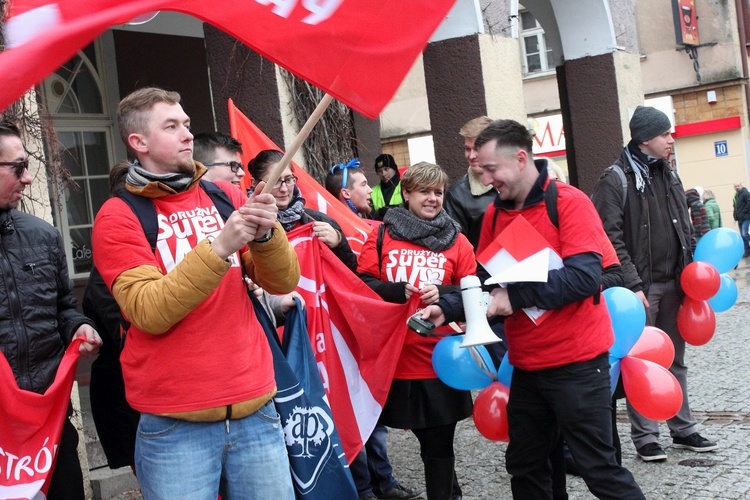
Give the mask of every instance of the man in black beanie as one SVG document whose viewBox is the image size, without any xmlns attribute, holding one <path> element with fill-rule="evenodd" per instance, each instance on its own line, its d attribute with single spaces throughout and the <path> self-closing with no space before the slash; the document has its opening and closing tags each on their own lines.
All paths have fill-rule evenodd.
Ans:
<svg viewBox="0 0 750 500">
<path fill-rule="evenodd" d="M 668 161 L 674 142 L 670 132 L 672 124 L 664 113 L 652 107 L 637 106 L 630 122 L 631 140 L 613 166 L 605 170 L 597 182 L 592 199 L 621 263 L 626 287 L 633 291 L 643 303 L 647 312 L 647 324 L 655 326 L 666 332 L 674 344 L 675 357 L 670 369 L 682 388 L 683 402 L 678 414 L 667 421 L 674 448 L 683 448 L 698 452 L 715 451 L 719 446 L 698 434 L 688 403 L 687 368 L 684 362 L 685 342 L 677 329 L 677 313 L 684 295 L 680 286 L 680 273 L 692 260 L 691 245 L 693 234 L 683 186 L 677 174 Z M 658 441 L 659 433 L 658 422 L 643 417 L 628 404 L 628 414 L 631 424 L 631 436 L 640 458 L 644 461 L 663 461 L 668 457 Z M 627 182 L 627 187 L 623 189 L 623 175 Z"/>
</svg>

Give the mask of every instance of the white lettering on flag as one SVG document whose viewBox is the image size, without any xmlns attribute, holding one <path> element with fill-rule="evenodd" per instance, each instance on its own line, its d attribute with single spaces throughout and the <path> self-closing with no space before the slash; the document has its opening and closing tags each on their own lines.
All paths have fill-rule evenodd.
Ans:
<svg viewBox="0 0 750 500">
<path fill-rule="evenodd" d="M 41 34 L 47 31 L 56 29 L 56 26 L 62 23 L 62 17 L 57 3 L 42 6 L 12 17 L 5 24 L 4 34 L 5 36 L 6 48 L 13 48 L 24 44 Z"/>
</svg>

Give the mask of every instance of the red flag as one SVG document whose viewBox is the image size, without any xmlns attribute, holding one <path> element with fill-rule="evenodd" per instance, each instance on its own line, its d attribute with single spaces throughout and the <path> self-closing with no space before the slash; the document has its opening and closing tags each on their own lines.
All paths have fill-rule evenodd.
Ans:
<svg viewBox="0 0 750 500">
<path fill-rule="evenodd" d="M 407 332 L 406 321 L 416 310 L 419 298 L 406 304 L 393 304 L 385 302 L 344 265 L 320 240 L 312 237 L 311 225 L 306 225 L 287 234 L 297 253 L 302 273 L 297 291 L 305 298 L 308 315 L 308 329 L 313 350 L 338 431 L 349 462 L 353 460 L 374 428 L 386 399 Z"/>
<path fill-rule="evenodd" d="M 295 174 L 298 178 L 297 186 L 306 202 L 305 206 L 328 215 L 338 222 L 354 253 L 359 256 L 362 246 L 371 230 L 371 226 L 333 196 L 311 176 L 292 161 Z M 231 135 L 242 143 L 243 152 L 242 159 L 245 165 L 262 150 L 280 148 L 269 138 L 234 105 L 233 101 L 229 98 L 228 105 L 228 110 Z M 242 178 L 243 188 L 250 187 L 251 177 L 247 175 Z"/>
<path fill-rule="evenodd" d="M 0 399 L 3 403 L 0 407 L 0 478 L 0 498 L 26 499 L 45 498 L 49 485 L 47 479 L 51 476 L 56 459 L 56 453 L 59 443 L 70 397 L 71 390 L 77 367 L 79 346 L 82 340 L 74 340 L 67 349 L 60 364 L 54 382 L 43 395 L 19 389 L 7 360 L 0 353 Z M 39 497 L 40 491 L 44 496 Z"/>
<path fill-rule="evenodd" d="M 0 72 L 4 75 L 0 103 L 0 110 L 4 109 L 28 89 L 51 73 L 111 26 L 126 23 L 144 13 L 166 10 L 188 14 L 207 22 L 240 40 L 257 52 L 328 93 L 370 118 L 376 118 L 391 98 L 431 35 L 446 16 L 455 0 L 293 0 L 224 0 L 218 3 L 194 0 L 15 0 L 10 5 L 10 15 L 5 25 L 7 50 L 0 54 Z"/>
</svg>

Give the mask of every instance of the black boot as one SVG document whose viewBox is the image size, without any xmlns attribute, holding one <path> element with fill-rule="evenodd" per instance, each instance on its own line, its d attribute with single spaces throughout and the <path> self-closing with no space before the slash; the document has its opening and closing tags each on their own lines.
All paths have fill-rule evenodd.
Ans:
<svg viewBox="0 0 750 500">
<path fill-rule="evenodd" d="M 452 500 L 453 496 L 454 482 L 455 473 L 454 468 L 455 458 L 435 458 L 422 456 L 425 472 L 426 491 L 428 500 Z"/>
<path fill-rule="evenodd" d="M 454 467 L 453 476 L 453 481 L 452 494 L 451 499 L 454 500 L 462 500 L 462 492 Z"/>
</svg>

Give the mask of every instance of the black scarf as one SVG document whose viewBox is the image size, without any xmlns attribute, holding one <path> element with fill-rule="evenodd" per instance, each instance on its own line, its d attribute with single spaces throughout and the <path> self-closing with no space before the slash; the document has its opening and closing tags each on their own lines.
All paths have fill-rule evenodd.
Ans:
<svg viewBox="0 0 750 500">
<path fill-rule="evenodd" d="M 300 221 L 304 214 L 305 199 L 301 197 L 301 191 L 295 186 L 290 204 L 288 205 L 286 209 L 278 211 L 278 219 L 285 231 L 289 231 L 294 228 L 296 224 Z"/>
<path fill-rule="evenodd" d="M 453 246 L 460 231 L 459 225 L 447 214 L 445 210 L 441 210 L 434 219 L 428 220 L 420 218 L 404 207 L 393 207 L 386 213 L 383 221 L 390 236 L 396 240 L 407 241 L 425 247 L 434 252 L 440 252 Z"/>
</svg>

